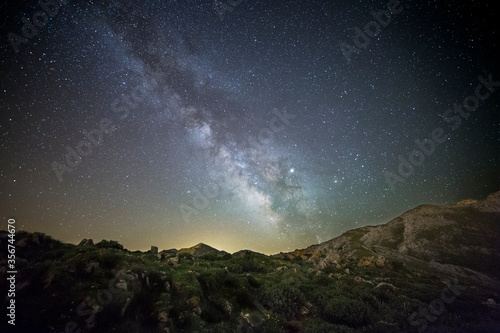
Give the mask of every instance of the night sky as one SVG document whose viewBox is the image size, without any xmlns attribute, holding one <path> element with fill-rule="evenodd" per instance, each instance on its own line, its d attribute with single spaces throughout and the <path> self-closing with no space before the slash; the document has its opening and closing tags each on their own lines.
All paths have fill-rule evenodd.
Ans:
<svg viewBox="0 0 500 333">
<path fill-rule="evenodd" d="M 487 1 L 261 1 L 257 0 L 187 1 L 70 1 L 57 6 L 29 1 L 2 3 L 0 112 L 0 195 L 1 229 L 7 229 L 7 218 L 16 218 L 17 230 L 44 232 L 64 242 L 78 243 L 84 238 L 116 240 L 131 250 L 148 250 L 152 244 L 162 249 L 188 247 L 201 242 L 229 252 L 245 249 L 268 253 L 293 250 L 333 238 L 352 228 L 383 223 L 422 203 L 445 204 L 469 198 L 480 199 L 499 190 L 500 138 L 499 134 L 500 74 L 498 63 L 499 35 L 497 12 Z"/>
</svg>

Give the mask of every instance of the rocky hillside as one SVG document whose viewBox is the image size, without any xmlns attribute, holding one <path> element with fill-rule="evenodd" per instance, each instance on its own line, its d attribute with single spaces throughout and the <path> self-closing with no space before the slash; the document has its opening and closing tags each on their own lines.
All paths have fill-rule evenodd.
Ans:
<svg viewBox="0 0 500 333">
<path fill-rule="evenodd" d="M 0 332 L 24 332 L 37 333 L 60 332 L 161 332 L 166 333 L 189 332 L 312 332 L 500 332 L 500 230 L 500 192 L 482 201 L 468 200 L 445 206 L 423 205 L 411 210 L 383 225 L 357 228 L 327 242 L 291 252 L 268 256 L 248 250 L 230 254 L 201 243 L 190 248 L 159 251 L 154 245 L 148 252 L 128 251 L 115 241 L 94 242 L 85 238 L 79 245 L 65 244 L 40 233 L 18 232 L 16 236 L 16 275 L 15 288 L 16 312 L 15 329 L 4 319 L 0 325 Z M 7 234 L 4 230 L 0 235 L 0 291 L 6 296 L 11 285 L 7 280 Z M 5 296 L 2 306 L 6 309 L 8 300 Z"/>
<path fill-rule="evenodd" d="M 357 262 L 359 267 L 385 267 L 386 262 L 401 262 L 409 265 L 431 267 L 466 278 L 474 278 L 494 284 L 490 277 L 500 277 L 500 191 L 487 197 L 484 201 L 466 200 L 450 205 L 421 205 L 382 225 L 364 227 L 348 231 L 339 237 L 323 243 L 289 253 L 281 253 L 273 257 L 294 259 L 297 255 L 321 268 L 332 264 L 340 267 L 349 262 Z"/>
</svg>

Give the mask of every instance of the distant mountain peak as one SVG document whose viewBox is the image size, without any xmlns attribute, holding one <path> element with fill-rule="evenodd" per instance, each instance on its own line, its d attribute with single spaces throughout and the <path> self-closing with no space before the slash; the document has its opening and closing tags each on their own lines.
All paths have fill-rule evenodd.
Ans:
<svg viewBox="0 0 500 333">
<path fill-rule="evenodd" d="M 216 253 L 217 255 L 221 255 L 221 256 L 227 253 L 227 252 L 216 249 L 206 244 L 202 243 L 200 243 L 188 248 L 182 248 L 177 252 L 182 253 L 187 253 L 191 254 L 195 256 L 201 256 L 210 253 Z"/>
</svg>

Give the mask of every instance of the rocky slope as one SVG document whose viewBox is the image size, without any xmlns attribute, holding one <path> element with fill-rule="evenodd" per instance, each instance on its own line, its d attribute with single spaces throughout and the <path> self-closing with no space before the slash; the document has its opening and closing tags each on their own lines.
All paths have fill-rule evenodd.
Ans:
<svg viewBox="0 0 500 333">
<path fill-rule="evenodd" d="M 491 277 L 500 277 L 500 191 L 482 201 L 466 200 L 450 205 L 421 205 L 382 225 L 364 227 L 348 231 L 339 237 L 318 245 L 314 245 L 302 250 L 275 255 L 275 257 L 292 259 L 298 256 L 315 264 L 320 268 L 333 264 L 339 267 L 349 262 L 357 262 L 359 267 L 383 267 L 389 262 L 401 262 L 409 265 L 431 267 L 447 272 L 474 279 L 495 285 L 496 281 Z"/>
<path fill-rule="evenodd" d="M 78 245 L 65 244 L 40 233 L 19 232 L 16 236 L 16 329 L 4 320 L 0 323 L 0 332 L 161 332 L 166 333 L 189 332 L 325 332 L 500 332 L 500 270 L 500 193 L 496 193 L 481 201 L 467 200 L 451 205 L 421 205 L 383 225 L 358 228 L 324 243 L 291 252 L 268 256 L 248 250 L 229 254 L 201 243 L 190 248 L 159 251 L 154 245 L 148 252 L 128 251 L 115 241 L 102 241 L 96 244 L 87 238 Z M 10 286 L 7 280 L 7 233 L 0 231 L 0 291 L 6 295 Z M 5 309 L 9 302 L 6 296 L 1 306 Z"/>
</svg>

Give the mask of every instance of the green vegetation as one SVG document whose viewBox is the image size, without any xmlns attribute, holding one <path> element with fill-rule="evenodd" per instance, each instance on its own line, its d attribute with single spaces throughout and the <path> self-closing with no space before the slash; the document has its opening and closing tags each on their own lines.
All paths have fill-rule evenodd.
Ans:
<svg viewBox="0 0 500 333">
<path fill-rule="evenodd" d="M 100 248 L 106 248 L 113 249 L 124 250 L 124 247 L 116 241 L 111 240 L 111 241 L 106 240 L 102 240 L 102 241 L 96 244 L 95 243 L 95 247 Z"/>
<path fill-rule="evenodd" d="M 233 255 L 210 253 L 197 257 L 187 253 L 178 254 L 174 251 L 166 251 L 156 255 L 149 252 L 129 252 L 115 241 L 102 241 L 96 244 L 74 246 L 60 243 L 42 234 L 19 233 L 18 261 L 19 269 L 17 298 L 23 309 L 18 318 L 19 332 L 31 332 L 34 328 L 45 329 L 53 326 L 57 332 L 62 331 L 69 321 L 74 321 L 82 331 L 95 332 L 155 332 L 167 329 L 171 332 L 235 332 L 239 329 L 243 332 L 280 332 L 418 332 L 418 327 L 409 325 L 409 316 L 439 297 L 446 286 L 440 277 L 409 261 L 391 261 L 383 268 L 370 265 L 361 268 L 350 258 L 339 266 L 331 264 L 320 270 L 310 261 L 299 258 L 283 260 L 248 251 Z M 472 288 L 467 288 L 453 304 L 446 304 L 446 310 L 431 324 L 434 330 L 463 329 L 473 332 L 477 327 L 486 330 L 499 322 L 483 302 L 488 298 L 500 299 L 489 291 L 480 294 Z M 358 229 L 351 233 L 351 239 L 357 244 L 367 231 Z M 461 324 L 455 318 L 467 318 L 467 324 Z M 356 250 L 363 254 L 366 249 Z"/>
</svg>

